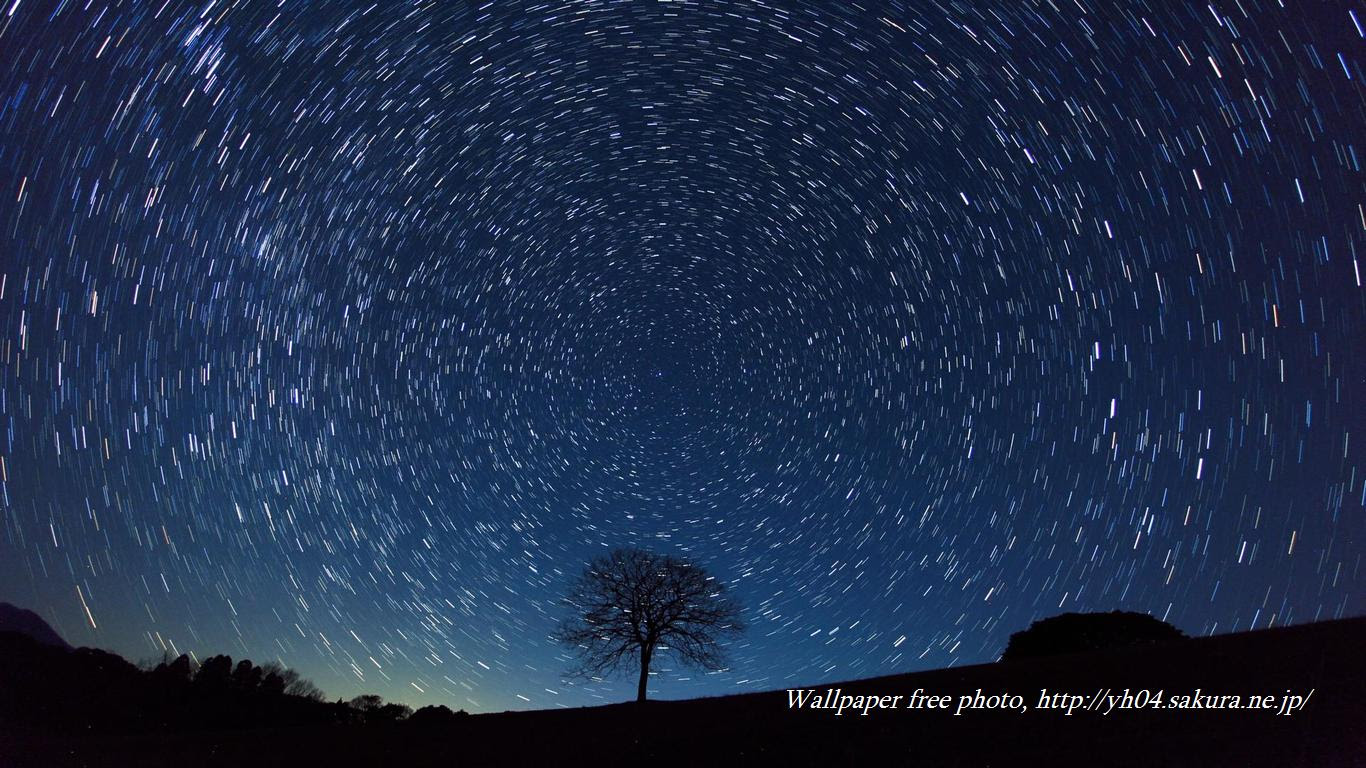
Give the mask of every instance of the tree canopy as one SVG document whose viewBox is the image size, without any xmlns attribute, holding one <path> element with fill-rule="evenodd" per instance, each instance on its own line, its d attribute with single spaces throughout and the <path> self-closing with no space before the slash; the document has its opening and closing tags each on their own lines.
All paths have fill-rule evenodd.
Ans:
<svg viewBox="0 0 1366 768">
<path fill-rule="evenodd" d="M 1183 640 L 1187 637 L 1174 626 L 1143 613 L 1113 611 L 1108 613 L 1067 613 L 1034 622 L 1028 629 L 1013 634 L 1001 657 L 1002 661 L 1132 646 L 1166 644 Z"/>
<path fill-rule="evenodd" d="M 685 664 L 711 670 L 722 668 L 726 659 L 720 643 L 739 634 L 745 629 L 739 604 L 729 595 L 725 586 L 700 567 L 684 560 L 629 547 L 592 560 L 572 585 L 565 600 L 572 614 L 561 622 L 555 638 L 573 650 L 579 663 L 576 673 L 588 677 L 598 677 L 634 667 L 639 673 L 637 701 L 645 701 L 650 666 L 657 654 L 668 654 Z"/>
</svg>

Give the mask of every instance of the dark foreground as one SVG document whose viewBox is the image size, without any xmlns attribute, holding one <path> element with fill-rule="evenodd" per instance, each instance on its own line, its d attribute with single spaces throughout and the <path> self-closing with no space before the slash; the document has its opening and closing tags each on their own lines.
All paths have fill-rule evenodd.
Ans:
<svg viewBox="0 0 1366 768">
<path fill-rule="evenodd" d="M 307 726 L 165 733 L 152 728 L 102 729 L 21 716 L 0 722 L 0 765 L 226 766 L 231 765 L 414 766 L 686 764 L 1072 766 L 1366 766 L 1366 622 L 1365 618 L 1192 640 L 1178 647 L 1102 652 L 928 672 L 814 687 L 818 694 L 901 696 L 899 709 L 877 709 L 864 716 L 848 711 L 790 709 L 788 692 L 581 709 L 476 715 L 431 728 L 404 722 L 385 726 Z M 1163 692 L 1162 708 L 1088 711 L 1091 699 L 1107 690 L 1110 695 Z M 960 697 L 980 690 L 983 695 L 1018 694 L 1029 711 L 971 710 L 955 716 Z M 923 694 L 951 697 L 948 710 L 903 708 L 917 688 Z M 1072 711 L 1038 708 L 1045 689 L 1053 703 L 1065 705 L 1054 692 L 1084 696 Z M 1269 709 L 1213 709 L 1210 705 L 1231 705 L 1234 694 L 1245 708 L 1251 695 L 1267 695 Z M 1165 708 L 1177 696 L 1192 708 Z M 1299 710 L 1282 715 L 1287 702 Z"/>
</svg>

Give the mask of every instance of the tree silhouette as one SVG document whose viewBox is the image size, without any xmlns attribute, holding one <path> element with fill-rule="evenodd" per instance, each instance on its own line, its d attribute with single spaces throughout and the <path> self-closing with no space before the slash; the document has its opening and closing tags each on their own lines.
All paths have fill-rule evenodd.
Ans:
<svg viewBox="0 0 1366 768">
<path fill-rule="evenodd" d="M 468 717 L 468 713 L 463 710 L 454 712 L 445 705 L 426 705 L 413 712 L 406 722 L 413 726 L 428 728 L 444 728 L 459 722 L 463 718 Z"/>
<path fill-rule="evenodd" d="M 383 698 L 375 694 L 364 694 L 352 698 L 348 703 L 352 709 L 364 715 L 378 711 L 384 704 Z"/>
<path fill-rule="evenodd" d="M 258 690 L 264 694 L 272 696 L 283 695 L 289 682 L 286 671 L 281 665 L 272 662 L 262 666 L 263 676 Z"/>
<path fill-rule="evenodd" d="M 744 630 L 739 604 L 726 593 L 726 587 L 696 565 L 668 556 L 633 548 L 616 550 L 604 557 L 595 558 L 574 582 L 565 601 L 574 613 L 560 623 L 554 639 L 574 650 L 580 663 L 575 673 L 593 678 L 637 665 L 639 673 L 637 701 L 645 702 L 649 668 L 657 652 L 669 653 L 683 663 L 707 669 L 719 669 L 725 660 L 719 642 Z"/>
<path fill-rule="evenodd" d="M 241 729 L 269 729 L 365 722 L 345 704 L 325 704 L 316 686 L 298 673 L 272 661 L 263 668 L 246 659 L 235 663 L 227 654 L 209 655 L 196 665 L 190 656 L 165 654 L 159 663 L 147 662 L 140 668 L 114 654 L 91 648 L 70 649 L 17 633 L 0 630 L 0 742 L 4 742 L 10 723 L 50 727 L 61 733 L 59 742 L 74 732 L 97 739 L 99 734 L 185 734 L 189 744 L 207 733 Z M 410 712 L 405 705 L 380 703 L 372 721 L 387 724 L 403 720 Z M 8 743 L 0 747 L 0 764 L 9 765 L 8 754 Z M 112 763 L 161 764 L 111 758 Z"/>
<path fill-rule="evenodd" d="M 1003 661 L 1116 648 L 1168 644 L 1185 640 L 1186 636 L 1176 627 L 1143 613 L 1113 611 L 1108 613 L 1066 613 L 1032 623 L 1028 629 L 1012 634 L 1001 657 Z"/>
<path fill-rule="evenodd" d="M 310 680 L 302 677 L 295 671 L 294 678 L 286 684 L 285 694 L 300 697 L 317 702 L 322 702 L 325 696 L 322 690 Z"/>
<path fill-rule="evenodd" d="M 163 686 L 173 686 L 187 683 L 191 680 L 194 670 L 188 655 L 182 654 L 172 661 L 162 661 L 152 672 L 153 679 Z"/>
<path fill-rule="evenodd" d="M 369 724 L 398 722 L 406 719 L 413 714 L 412 708 L 398 703 L 386 703 L 379 695 L 371 694 L 354 697 L 349 703 L 352 710 L 361 715 L 365 722 Z"/>
<path fill-rule="evenodd" d="M 225 655 L 216 655 L 208 658 L 201 664 L 195 675 L 194 682 L 199 685 L 215 689 L 226 688 L 231 678 L 232 666 L 232 661 L 230 657 Z"/>
<path fill-rule="evenodd" d="M 231 680 L 235 688 L 245 691 L 254 692 L 260 685 L 262 678 L 262 670 L 247 659 L 239 661 L 232 674 Z"/>
</svg>

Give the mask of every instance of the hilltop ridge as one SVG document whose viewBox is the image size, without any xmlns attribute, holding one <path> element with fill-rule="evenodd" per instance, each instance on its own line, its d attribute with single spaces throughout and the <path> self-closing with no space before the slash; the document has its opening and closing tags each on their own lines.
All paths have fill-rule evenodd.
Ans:
<svg viewBox="0 0 1366 768">
<path fill-rule="evenodd" d="M 517 711 L 374 726 L 296 724 L 288 726 L 165 731 L 154 727 L 86 728 L 74 737 L 68 723 L 39 717 L 0 726 L 0 762 L 16 765 L 403 765 L 612 765 L 626 762 L 695 763 L 725 759 L 755 764 L 840 765 L 873 758 L 928 765 L 1117 765 L 1360 766 L 1366 743 L 1359 724 L 1366 720 L 1366 617 L 1188 640 L 1169 646 L 1105 650 L 804 686 L 805 702 L 863 698 L 860 707 L 798 707 L 788 690 L 677 701 L 656 701 L 562 710 Z M 871 697 L 880 701 L 900 696 L 895 706 L 860 709 Z M 0 658 L 0 681 L 16 662 L 12 654 Z M 61 663 L 62 654 L 47 650 L 48 663 Z"/>
</svg>

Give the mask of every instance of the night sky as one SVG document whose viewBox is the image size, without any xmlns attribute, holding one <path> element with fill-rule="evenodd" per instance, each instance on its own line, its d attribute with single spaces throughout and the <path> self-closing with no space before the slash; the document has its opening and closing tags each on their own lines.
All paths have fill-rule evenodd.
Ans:
<svg viewBox="0 0 1366 768">
<path fill-rule="evenodd" d="M 634 680 L 564 682 L 569 656 L 550 639 L 567 584 L 591 557 L 628 544 L 691 558 L 731 585 L 751 626 L 720 673 L 658 665 L 651 692 L 667 699 L 750 691 L 995 660 L 1011 632 L 1061 611 L 1144 610 L 1195 635 L 1238 631 L 1366 613 L 1366 176 L 1366 6 L 1328 2 L 1103 3 L 1080 0 L 915 3 L 603 2 L 561 3 L 5 0 L 0 5 L 0 598 L 41 612 L 73 644 L 106 647 L 136 661 L 181 652 L 287 663 L 335 697 L 362 693 L 474 711 L 583 705 L 631 698 Z"/>
</svg>

